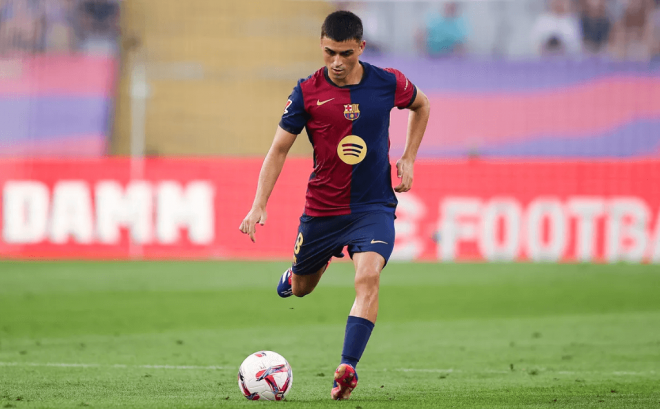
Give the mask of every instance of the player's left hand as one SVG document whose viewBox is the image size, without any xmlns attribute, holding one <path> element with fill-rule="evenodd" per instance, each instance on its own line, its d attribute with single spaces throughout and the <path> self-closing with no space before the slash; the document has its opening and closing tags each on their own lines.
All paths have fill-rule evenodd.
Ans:
<svg viewBox="0 0 660 409">
<path fill-rule="evenodd" d="M 397 169 L 397 175 L 401 180 L 400 184 L 393 189 L 398 193 L 407 192 L 412 188 L 414 167 L 414 161 L 404 158 L 402 158 L 397 161 L 396 165 Z"/>
</svg>

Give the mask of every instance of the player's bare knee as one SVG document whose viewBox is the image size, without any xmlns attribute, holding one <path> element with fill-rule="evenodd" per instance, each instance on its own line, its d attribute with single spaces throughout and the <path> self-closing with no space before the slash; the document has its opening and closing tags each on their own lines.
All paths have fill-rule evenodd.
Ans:
<svg viewBox="0 0 660 409">
<path fill-rule="evenodd" d="M 368 290 L 370 291 L 374 289 L 377 291 L 379 285 L 380 273 L 377 269 L 364 269 L 359 272 L 356 276 L 355 281 L 355 286 L 357 291 L 364 290 Z"/>
</svg>

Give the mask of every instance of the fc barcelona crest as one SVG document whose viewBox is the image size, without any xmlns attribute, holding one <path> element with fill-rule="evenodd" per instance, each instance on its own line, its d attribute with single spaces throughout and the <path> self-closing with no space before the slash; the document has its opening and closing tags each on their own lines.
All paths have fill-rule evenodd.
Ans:
<svg viewBox="0 0 660 409">
<path fill-rule="evenodd" d="M 353 121 L 359 118 L 360 114 L 359 108 L 359 104 L 348 104 L 343 106 L 345 107 L 344 115 L 346 119 Z"/>
</svg>

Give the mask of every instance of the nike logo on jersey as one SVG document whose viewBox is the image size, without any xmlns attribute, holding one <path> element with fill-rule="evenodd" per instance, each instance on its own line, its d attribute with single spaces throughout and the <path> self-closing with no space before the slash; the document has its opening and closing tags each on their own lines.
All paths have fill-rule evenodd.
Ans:
<svg viewBox="0 0 660 409">
<path fill-rule="evenodd" d="M 332 98 L 330 99 L 329 99 L 325 101 L 323 101 L 317 100 L 317 106 L 320 106 L 335 99 L 336 98 Z"/>
<path fill-rule="evenodd" d="M 379 243 L 384 244 L 388 244 L 387 242 L 375 240 L 372 239 L 371 244 L 375 244 Z"/>
</svg>

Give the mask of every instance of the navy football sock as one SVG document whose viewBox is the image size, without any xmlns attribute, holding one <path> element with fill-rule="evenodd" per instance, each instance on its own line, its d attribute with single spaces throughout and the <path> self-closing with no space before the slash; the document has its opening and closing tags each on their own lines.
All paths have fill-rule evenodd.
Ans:
<svg viewBox="0 0 660 409">
<path fill-rule="evenodd" d="M 374 323 L 364 318 L 352 316 L 349 316 L 347 321 L 341 363 L 350 364 L 355 369 L 365 349 L 370 337 L 372 331 L 374 327 Z"/>
<path fill-rule="evenodd" d="M 278 295 L 283 298 L 288 297 L 292 295 L 292 286 L 290 282 L 290 274 L 292 274 L 291 269 L 287 269 L 283 274 L 280 279 L 278 283 L 277 290 Z"/>
</svg>

